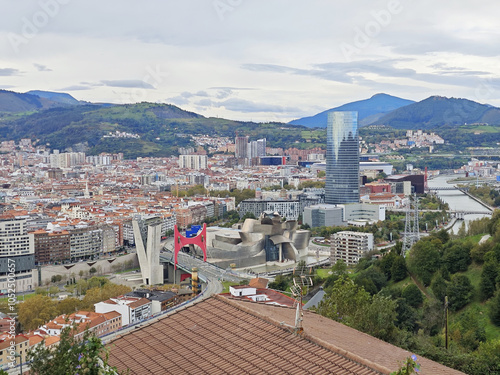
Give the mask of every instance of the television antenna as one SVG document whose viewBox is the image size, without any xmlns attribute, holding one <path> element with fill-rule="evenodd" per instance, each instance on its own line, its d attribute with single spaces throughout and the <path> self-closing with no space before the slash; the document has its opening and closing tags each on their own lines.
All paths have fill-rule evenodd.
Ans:
<svg viewBox="0 0 500 375">
<path fill-rule="evenodd" d="M 292 331 L 296 334 L 301 334 L 303 331 L 303 327 L 302 323 L 303 319 L 303 306 L 302 299 L 304 294 L 307 294 L 309 288 L 313 286 L 313 282 L 311 276 L 313 270 L 305 265 L 295 267 L 293 274 L 294 274 L 293 281 L 293 286 L 291 287 L 291 291 L 292 295 L 295 299 L 296 309 L 295 324 Z"/>
</svg>

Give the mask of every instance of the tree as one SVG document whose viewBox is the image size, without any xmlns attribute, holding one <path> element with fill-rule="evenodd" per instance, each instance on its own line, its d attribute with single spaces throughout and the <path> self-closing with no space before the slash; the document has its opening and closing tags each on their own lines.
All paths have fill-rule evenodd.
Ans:
<svg viewBox="0 0 500 375">
<path fill-rule="evenodd" d="M 387 283 L 386 277 L 378 267 L 373 266 L 363 271 L 356 277 L 355 282 L 356 284 L 364 287 L 366 291 L 373 295 L 379 292 Z"/>
<path fill-rule="evenodd" d="M 442 276 L 439 272 L 434 279 L 431 284 L 431 289 L 434 294 L 434 295 L 439 301 L 444 302 L 445 297 L 447 292 L 447 286 L 446 282 Z"/>
<path fill-rule="evenodd" d="M 439 253 L 442 247 L 441 240 L 430 237 L 419 241 L 414 245 L 410 252 L 409 259 L 409 269 L 420 278 L 426 287 L 430 284 L 432 277 L 435 271 L 439 269 L 440 261 L 440 255 Z"/>
<path fill-rule="evenodd" d="M 398 328 L 403 329 L 410 332 L 415 332 L 417 326 L 417 322 L 418 318 L 416 310 L 410 306 L 404 298 L 399 298 L 397 301 L 396 311 L 397 317 L 395 324 Z"/>
<path fill-rule="evenodd" d="M 443 263 L 451 274 L 461 271 L 466 271 L 470 263 L 471 263 L 470 252 L 472 245 L 469 241 L 454 241 L 451 245 L 448 243 L 444 250 L 444 254 L 442 259 Z"/>
<path fill-rule="evenodd" d="M 395 324 L 397 314 L 396 311 L 397 302 L 377 294 L 373 296 L 366 312 L 365 318 L 358 323 L 356 328 L 370 335 L 389 342 L 393 337 L 396 329 Z"/>
<path fill-rule="evenodd" d="M 493 324 L 500 327 L 500 292 L 497 292 L 495 296 L 491 301 L 490 306 L 490 318 Z"/>
<path fill-rule="evenodd" d="M 50 296 L 54 296 L 60 292 L 60 291 L 59 287 L 55 286 L 53 286 L 49 288 L 48 293 Z"/>
<path fill-rule="evenodd" d="M 450 328 L 451 336 L 462 347 L 469 351 L 474 351 L 479 347 L 480 343 L 486 341 L 486 332 L 484 326 L 485 325 L 480 323 L 478 311 L 471 309 L 466 309 L 463 313 L 459 314 L 454 324 L 452 324 Z"/>
<path fill-rule="evenodd" d="M 397 254 L 393 252 L 389 252 L 388 254 L 384 256 L 379 260 L 378 265 L 385 275 L 388 280 L 390 280 L 392 276 L 391 269 L 392 271 L 392 266 L 395 259 L 397 258 Z"/>
<path fill-rule="evenodd" d="M 397 256 L 394 260 L 392 264 L 391 271 L 391 276 L 394 282 L 397 282 L 402 280 L 406 278 L 407 274 L 406 262 L 405 261 L 404 257 L 401 256 Z"/>
<path fill-rule="evenodd" d="M 462 308 L 472 300 L 474 288 L 471 283 L 468 277 L 464 275 L 454 275 L 448 285 L 447 289 L 447 293 L 449 300 L 449 310 L 456 311 Z"/>
<path fill-rule="evenodd" d="M 35 296 L 23 302 L 18 305 L 18 319 L 24 330 L 33 330 L 35 329 L 57 316 L 57 310 L 56 303 L 46 296 L 36 295 Z"/>
<path fill-rule="evenodd" d="M 127 286 L 111 283 L 107 283 L 101 287 L 96 287 L 88 289 L 82 302 L 81 309 L 93 309 L 94 304 L 108 299 L 114 297 L 125 294 L 131 292 L 131 288 Z"/>
<path fill-rule="evenodd" d="M 418 287 L 414 284 L 410 284 L 402 291 L 402 296 L 410 306 L 414 308 L 418 308 L 422 304 L 424 299 L 422 293 Z"/>
<path fill-rule="evenodd" d="M 28 354 L 28 359 L 30 362 L 30 374 L 39 375 L 68 374 L 108 375 L 117 374 L 116 369 L 108 366 L 108 352 L 101 340 L 87 330 L 81 339 L 75 338 L 74 333 L 75 328 L 67 327 L 61 332 L 59 344 L 56 346 L 46 347 L 44 344 L 35 346 Z"/>
<path fill-rule="evenodd" d="M 319 305 L 318 309 L 318 313 L 329 318 L 343 323 L 355 327 L 358 321 L 362 320 L 370 300 L 370 295 L 362 288 L 354 284 L 354 282 L 350 279 L 345 277 L 341 277 L 336 280 L 332 288 L 328 289 L 323 300 Z"/>
<path fill-rule="evenodd" d="M 280 274 L 281 275 L 277 275 L 274 281 L 268 284 L 270 289 L 274 289 L 282 291 L 284 291 L 287 289 L 288 285 L 288 281 L 286 277 Z"/>
<path fill-rule="evenodd" d="M 331 272 L 332 272 L 326 279 L 324 284 L 324 288 L 328 288 L 334 285 L 335 281 L 340 277 L 344 276 L 348 277 L 347 270 L 347 266 L 345 262 L 341 259 L 337 260 L 335 264 L 331 267 Z"/>
<path fill-rule="evenodd" d="M 496 279 L 498 276 L 498 263 L 495 261 L 489 261 L 484 264 L 482 269 L 479 287 L 481 301 L 485 301 L 493 296 L 496 290 Z"/>
<path fill-rule="evenodd" d="M 340 277 L 331 288 L 328 289 L 324 298 L 318 308 L 318 312 L 322 315 L 382 339 L 390 339 L 394 333 L 396 316 L 395 308 L 397 303 L 381 295 L 376 295 L 372 298 L 364 289 L 354 284 L 352 280 L 346 277 Z"/>
<path fill-rule="evenodd" d="M 81 302 L 78 298 L 69 297 L 62 300 L 57 303 L 57 309 L 58 315 L 74 313 L 80 309 Z"/>
</svg>

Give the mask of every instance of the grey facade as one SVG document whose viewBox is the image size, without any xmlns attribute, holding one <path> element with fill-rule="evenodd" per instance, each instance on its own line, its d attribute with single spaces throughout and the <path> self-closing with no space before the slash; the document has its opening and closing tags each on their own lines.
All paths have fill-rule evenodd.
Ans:
<svg viewBox="0 0 500 375">
<path fill-rule="evenodd" d="M 5 217 L 0 217 L 0 291 L 3 293 L 8 293 L 9 289 L 18 292 L 34 289 L 33 268 L 35 267 L 34 246 L 34 241 L 29 235 L 27 231 L 27 222 L 28 216 L 22 216 L 16 217 L 9 215 L 5 215 Z"/>
<path fill-rule="evenodd" d="M 303 222 L 311 227 L 311 228 L 325 226 L 344 226 L 348 223 L 343 219 L 343 207 L 335 206 L 333 205 L 321 204 L 319 205 L 314 205 L 309 207 L 305 207 L 303 217 Z"/>
<path fill-rule="evenodd" d="M 283 199 L 271 200 L 263 200 L 255 198 L 247 199 L 240 202 L 239 209 L 239 214 L 241 219 L 246 213 L 252 213 L 257 219 L 263 212 L 267 211 L 278 212 L 280 216 L 290 220 L 297 220 L 301 212 L 299 200 L 287 200 Z"/>
<path fill-rule="evenodd" d="M 336 204 L 355 203 L 359 202 L 359 142 L 357 118 L 357 112 L 329 112 L 327 126 L 327 145 L 326 188 L 325 202 L 328 204 Z"/>
</svg>

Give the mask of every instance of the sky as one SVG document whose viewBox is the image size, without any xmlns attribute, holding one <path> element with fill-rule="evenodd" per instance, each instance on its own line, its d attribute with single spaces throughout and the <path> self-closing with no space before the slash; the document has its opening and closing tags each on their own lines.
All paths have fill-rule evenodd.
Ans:
<svg viewBox="0 0 500 375">
<path fill-rule="evenodd" d="M 500 12 L 500 2 L 488 0 L 474 2 L 467 0 L 354 0 L 134 0 L 0 0 L 0 89 L 15 91 L 44 90 L 70 93 L 75 99 L 93 102 L 124 103 L 149 102 L 168 103 L 207 116 L 259 122 L 286 121 L 314 114 L 350 102 L 368 98 L 378 92 L 418 101 L 433 95 L 464 98 L 500 107 L 500 30 L 497 19 Z"/>
</svg>

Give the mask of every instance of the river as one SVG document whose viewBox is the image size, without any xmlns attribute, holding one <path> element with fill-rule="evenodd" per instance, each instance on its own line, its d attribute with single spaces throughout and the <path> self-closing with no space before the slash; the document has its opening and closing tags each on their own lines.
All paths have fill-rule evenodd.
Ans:
<svg viewBox="0 0 500 375">
<path fill-rule="evenodd" d="M 444 190 L 442 191 L 437 191 L 437 195 L 445 202 L 448 203 L 451 210 L 468 211 L 486 211 L 486 208 L 465 194 L 457 190 L 452 190 L 448 191 Z M 451 186 L 454 184 L 448 184 L 447 181 L 453 179 L 464 176 L 465 175 L 441 175 L 427 181 L 429 188 L 436 187 L 444 187 Z M 473 214 L 469 215 L 465 215 L 464 220 L 467 226 L 470 221 L 490 215 Z M 463 222 L 460 219 L 452 228 L 452 233 L 457 233 Z"/>
</svg>

